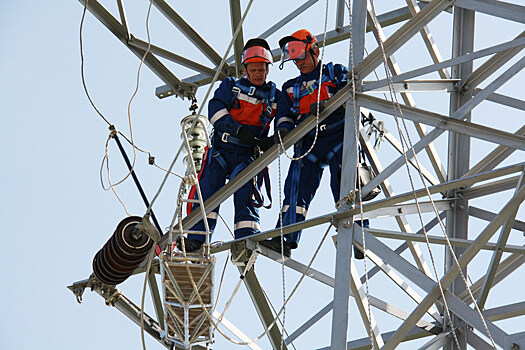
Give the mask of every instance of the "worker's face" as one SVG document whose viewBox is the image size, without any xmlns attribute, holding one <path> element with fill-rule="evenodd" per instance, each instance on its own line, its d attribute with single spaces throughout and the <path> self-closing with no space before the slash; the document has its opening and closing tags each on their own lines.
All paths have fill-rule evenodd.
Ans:
<svg viewBox="0 0 525 350">
<path fill-rule="evenodd" d="M 308 74 L 314 71 L 314 69 L 317 67 L 318 61 L 319 48 L 315 47 L 313 49 L 308 51 L 305 58 L 300 60 L 301 59 L 298 59 L 294 60 L 294 62 L 299 70 L 300 70 L 301 74 Z"/>
<path fill-rule="evenodd" d="M 265 83 L 266 79 L 269 69 L 265 62 L 250 62 L 245 65 L 244 72 L 247 78 L 253 85 L 257 86 L 261 86 Z"/>
</svg>

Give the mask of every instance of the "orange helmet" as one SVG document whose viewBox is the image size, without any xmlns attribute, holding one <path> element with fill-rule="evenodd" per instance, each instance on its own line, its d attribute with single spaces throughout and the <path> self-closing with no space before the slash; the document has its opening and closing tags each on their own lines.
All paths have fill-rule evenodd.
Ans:
<svg viewBox="0 0 525 350">
<path fill-rule="evenodd" d="M 245 65 L 244 64 L 252 62 L 264 62 L 269 64 L 273 64 L 273 58 L 271 53 L 270 48 L 266 40 L 258 38 L 254 38 L 247 41 L 243 49 L 241 56 L 241 64 Z"/>
<path fill-rule="evenodd" d="M 306 29 L 302 29 L 297 31 L 290 36 L 287 36 L 279 40 L 279 45 L 282 51 L 281 58 L 281 67 L 284 62 L 291 60 L 304 59 L 306 58 L 306 53 L 314 47 L 317 42 L 316 38 Z"/>
</svg>

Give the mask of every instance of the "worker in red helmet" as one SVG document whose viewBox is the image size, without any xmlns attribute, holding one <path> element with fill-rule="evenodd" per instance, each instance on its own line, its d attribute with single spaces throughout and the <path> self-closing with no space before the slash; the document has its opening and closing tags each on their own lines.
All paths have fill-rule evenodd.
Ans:
<svg viewBox="0 0 525 350">
<path fill-rule="evenodd" d="M 276 114 L 277 100 L 281 93 L 272 82 L 266 82 L 270 64 L 274 61 L 268 44 L 264 39 L 256 38 L 247 41 L 241 56 L 245 76 L 240 79 L 226 78 L 218 87 L 208 105 L 210 121 L 214 129 L 212 137 L 212 147 L 208 150 L 204 166 L 200 173 L 199 183 L 203 199 L 205 201 L 247 166 L 259 155 L 273 145 L 274 141 L 268 135 L 270 124 Z M 263 203 L 255 203 L 252 199 L 254 194 L 253 181 L 250 181 L 234 193 L 235 221 L 234 232 L 236 238 L 241 238 L 260 232 L 258 207 Z M 191 234 L 185 240 L 185 248 L 188 253 L 200 249 L 205 240 L 205 235 Z M 207 215 L 209 227 L 213 231 L 216 225 L 219 206 Z M 190 230 L 205 232 L 205 227 L 202 220 Z M 194 203 L 193 208 L 199 205 Z M 179 248 L 181 242 L 178 238 Z"/>
<path fill-rule="evenodd" d="M 288 61 L 293 61 L 300 72 L 299 76 L 285 82 L 282 87 L 283 94 L 277 108 L 275 141 L 279 142 L 288 132 L 301 123 L 309 116 L 317 114 L 318 106 L 335 94 L 347 84 L 347 68 L 340 64 L 322 63 L 319 59 L 319 50 L 316 38 L 307 29 L 301 29 L 292 34 L 281 39 L 278 43 L 282 51 L 280 69 Z M 332 113 L 319 125 L 317 138 L 311 151 L 303 158 L 292 161 L 285 183 L 284 190 L 285 197 L 282 209 L 282 223 L 279 218 L 277 228 L 305 220 L 309 206 L 320 184 L 321 178 L 325 167 L 329 168 L 331 177 L 330 184 L 334 202 L 339 201 L 345 111 L 343 105 Z M 265 246 L 278 252 L 283 251 L 285 256 L 290 256 L 291 250 L 297 248 L 302 231 L 298 231 L 285 235 L 283 248 L 281 246 L 281 238 L 277 237 L 260 243 Z M 312 130 L 294 145 L 294 158 L 299 158 L 309 150 L 314 142 L 316 130 Z"/>
</svg>

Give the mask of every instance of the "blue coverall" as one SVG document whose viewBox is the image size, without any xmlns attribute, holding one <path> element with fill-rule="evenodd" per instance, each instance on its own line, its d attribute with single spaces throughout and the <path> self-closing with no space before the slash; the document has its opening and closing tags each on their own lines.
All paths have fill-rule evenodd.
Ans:
<svg viewBox="0 0 525 350">
<path fill-rule="evenodd" d="M 245 125 L 254 134 L 258 136 L 267 136 L 269 125 L 262 125 L 259 117 L 266 106 L 262 100 L 242 92 L 234 93 L 233 89 L 236 85 L 237 79 L 229 77 L 222 82 L 209 103 L 209 119 L 214 128 L 212 139 L 212 146 L 209 150 L 207 160 L 201 175 L 199 182 L 204 202 L 225 184 L 227 179 L 230 180 L 254 160 L 254 147 L 243 143 L 236 137 L 240 127 Z M 242 238 L 259 232 L 260 228 L 258 208 L 254 207 L 251 196 L 252 181 L 249 181 L 234 193 L 235 225 L 234 230 L 235 238 Z M 269 82 L 259 88 L 253 85 L 244 77 L 238 82 L 248 88 L 253 87 L 260 93 L 268 95 L 273 83 Z M 216 225 L 219 206 L 207 215 L 209 227 L 212 233 Z M 190 229 L 201 232 L 206 231 L 202 220 Z M 188 238 L 205 242 L 205 235 L 190 234 Z M 272 102 L 270 107 L 272 108 L 271 117 L 275 117 L 277 102 Z M 280 92 L 273 86 L 276 95 L 275 99 L 279 98 Z M 199 205 L 194 203 L 193 208 Z"/>
<path fill-rule="evenodd" d="M 284 187 L 283 218 L 282 226 L 304 221 L 310 204 L 320 183 L 324 168 L 329 166 L 330 172 L 330 185 L 334 201 L 337 202 L 340 198 L 340 184 L 345 111 L 343 105 L 337 109 L 320 124 L 316 143 L 308 156 L 300 160 L 295 160 L 291 163 Z M 327 100 L 347 84 L 346 76 L 348 72 L 347 68 L 339 64 L 328 64 L 324 65 L 320 62 L 314 71 L 308 74 L 302 74 L 298 77 L 287 81 L 282 86 L 283 96 L 278 105 L 276 123 L 277 128 L 290 130 L 301 123 L 309 113 L 311 104 L 317 102 L 318 94 L 317 88 L 321 66 L 323 67 L 323 75 L 320 100 Z M 312 130 L 295 145 L 294 152 L 294 158 L 301 156 L 311 147 L 315 136 L 315 130 Z M 292 249 L 297 248 L 301 234 L 301 230 L 285 235 L 285 240 L 290 243 Z M 301 98 L 297 98 L 297 92 L 307 89 L 308 93 Z M 294 85 L 296 90 L 295 100 L 300 102 L 294 104 Z M 281 227 L 280 218 L 275 228 Z M 330 73 L 330 65 L 332 65 L 333 69 Z M 363 223 L 368 226 L 367 220 Z"/>
</svg>

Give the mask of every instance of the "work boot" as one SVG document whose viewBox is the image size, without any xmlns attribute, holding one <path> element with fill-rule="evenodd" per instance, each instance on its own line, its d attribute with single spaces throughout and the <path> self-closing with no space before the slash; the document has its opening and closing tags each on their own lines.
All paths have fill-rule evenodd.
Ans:
<svg viewBox="0 0 525 350">
<path fill-rule="evenodd" d="M 199 250 L 202 246 L 203 242 L 198 240 L 185 238 L 187 237 L 182 237 L 183 238 L 184 238 L 184 243 L 186 252 L 193 252 Z M 176 240 L 177 248 L 182 251 L 184 249 L 182 248 L 181 236 Z"/>
<path fill-rule="evenodd" d="M 264 247 L 272 250 L 280 254 L 281 254 L 281 239 L 280 237 L 276 237 L 270 240 L 260 241 L 259 244 Z M 291 243 L 284 241 L 284 245 L 283 250 L 284 256 L 289 258 L 291 255 Z"/>
</svg>

